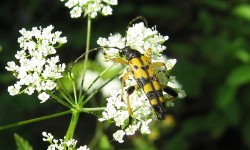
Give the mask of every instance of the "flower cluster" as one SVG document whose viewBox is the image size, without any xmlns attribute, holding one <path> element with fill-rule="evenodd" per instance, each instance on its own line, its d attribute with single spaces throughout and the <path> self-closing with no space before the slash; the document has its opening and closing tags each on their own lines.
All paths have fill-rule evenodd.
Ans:
<svg viewBox="0 0 250 150">
<path fill-rule="evenodd" d="M 117 5 L 118 4 L 117 0 L 68 0 L 65 4 L 65 6 L 71 9 L 72 7 L 72 9 L 70 12 L 72 18 L 76 18 L 80 17 L 83 12 L 84 12 L 84 16 L 89 15 L 92 17 L 90 18 L 94 18 L 97 16 L 97 12 L 99 12 L 103 15 L 105 16 L 113 14 L 112 13 L 112 8 L 109 6 L 113 5 Z M 60 1 L 64 1 L 66 0 L 62 0 Z"/>
<path fill-rule="evenodd" d="M 78 148 L 76 148 L 77 140 L 73 139 L 71 139 L 67 140 L 66 138 L 62 139 L 54 139 L 53 135 L 50 133 L 43 132 L 42 135 L 44 136 L 43 141 L 48 141 L 51 145 L 46 149 L 49 150 L 89 150 L 85 144 L 85 146 L 81 146 Z"/>
<path fill-rule="evenodd" d="M 128 106 L 126 102 L 121 100 L 121 90 L 117 90 L 119 91 L 111 91 L 111 97 L 107 98 L 107 105 L 104 112 L 102 113 L 103 117 L 99 119 L 99 121 L 112 120 L 114 120 L 117 127 L 118 126 L 122 128 L 122 129 L 113 134 L 114 139 L 122 144 L 123 140 L 123 136 L 126 134 L 127 135 L 133 135 L 137 130 L 141 130 L 139 131 L 144 134 L 149 134 L 150 132 L 148 125 L 152 120 L 155 116 L 153 111 L 149 103 L 146 98 L 142 95 L 141 91 L 136 91 L 135 94 L 130 95 L 131 103 L 131 108 L 133 112 L 133 116 L 132 120 L 130 120 L 128 112 Z"/>
<path fill-rule="evenodd" d="M 65 69 L 65 64 L 57 64 L 59 61 L 59 56 L 49 56 L 53 55 L 57 52 L 55 48 L 67 42 L 66 37 L 60 37 L 61 33 L 58 31 L 52 34 L 51 32 L 54 27 L 51 25 L 46 28 L 42 29 L 41 27 L 37 28 L 38 27 L 33 27 L 31 31 L 25 29 L 21 29 L 20 32 L 22 36 L 18 38 L 18 42 L 20 45 L 21 50 L 19 50 L 15 56 L 19 61 L 20 66 L 13 61 L 8 62 L 5 68 L 9 71 L 13 72 L 13 75 L 19 80 L 13 85 L 8 87 L 8 92 L 12 95 L 20 94 L 24 92 L 30 95 L 34 93 L 35 89 L 39 93 L 38 98 L 42 101 L 40 102 L 45 102 L 50 96 L 45 91 L 52 91 L 56 86 L 55 80 L 62 77 L 62 73 Z"/>
<path fill-rule="evenodd" d="M 151 62 L 162 62 L 166 64 L 166 69 L 163 67 L 159 69 L 156 69 L 156 73 L 157 77 L 162 85 L 173 87 L 177 91 L 179 96 L 185 96 L 185 92 L 181 88 L 180 84 L 175 80 L 175 77 L 166 74 L 169 74 L 176 62 L 176 59 L 166 59 L 162 54 L 163 50 L 165 50 L 167 46 L 162 45 L 168 38 L 168 36 L 161 36 L 155 28 L 148 28 L 142 23 L 138 23 L 127 29 L 126 37 L 123 37 L 119 34 L 111 35 L 107 38 L 99 38 L 97 42 L 100 46 L 104 47 L 103 52 L 107 61 L 112 60 L 109 58 L 119 58 L 119 49 L 129 46 L 133 49 L 137 50 L 143 54 L 150 48 L 152 50 L 151 55 Z M 113 134 L 114 139 L 122 144 L 124 135 L 133 135 L 137 130 L 144 134 L 148 134 L 151 132 L 149 128 L 149 123 L 152 121 L 157 119 L 155 113 L 142 90 L 139 89 L 134 91 L 130 96 L 129 94 L 130 101 L 130 105 L 132 112 L 132 118 L 130 117 L 128 111 L 127 96 L 125 91 L 123 99 L 122 101 L 121 94 L 121 90 L 111 92 L 111 97 L 107 98 L 107 105 L 99 121 L 113 120 L 117 126 L 122 128 Z M 131 74 L 126 81 L 125 90 L 131 86 L 136 85 L 136 81 Z M 171 107 L 175 104 L 171 101 L 166 102 L 167 107 Z M 121 77 L 127 72 L 130 71 L 128 66 L 126 66 L 123 73 Z M 164 96 L 167 100 L 171 96 L 164 92 Z"/>
<path fill-rule="evenodd" d="M 152 61 L 157 61 L 161 59 L 162 54 L 161 54 L 166 48 L 166 46 L 162 45 L 167 39 L 168 41 L 168 36 L 164 36 L 160 35 L 156 29 L 157 28 L 146 28 L 144 24 L 145 23 L 138 23 L 133 26 L 128 28 L 128 30 L 126 33 L 126 37 L 122 37 L 122 35 L 120 34 L 111 35 L 107 38 L 109 39 L 103 38 L 99 38 L 97 42 L 98 45 L 105 47 L 117 47 L 115 48 L 105 48 L 105 53 L 109 55 L 108 57 L 119 57 L 119 50 L 116 48 L 124 48 L 125 46 L 129 46 L 133 49 L 135 49 L 142 53 L 143 53 L 150 48 L 152 51 Z"/>
</svg>

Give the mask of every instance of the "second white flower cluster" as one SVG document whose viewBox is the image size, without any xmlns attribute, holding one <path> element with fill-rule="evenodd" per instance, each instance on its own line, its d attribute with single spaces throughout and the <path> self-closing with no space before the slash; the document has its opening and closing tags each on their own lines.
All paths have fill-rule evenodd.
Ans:
<svg viewBox="0 0 250 150">
<path fill-rule="evenodd" d="M 8 87 L 8 91 L 10 95 L 14 95 L 22 93 L 26 93 L 29 95 L 33 94 L 35 90 L 39 93 L 38 98 L 42 101 L 40 102 L 45 102 L 50 96 L 45 91 L 47 90 L 52 91 L 56 86 L 55 80 L 62 77 L 62 73 L 65 69 L 65 64 L 57 64 L 59 61 L 59 56 L 49 56 L 56 53 L 56 47 L 67 42 L 66 37 L 60 37 L 61 33 L 58 31 L 52 34 L 51 32 L 54 27 L 51 25 L 46 28 L 42 29 L 42 28 L 33 27 L 31 31 L 29 31 L 23 28 L 20 32 L 22 36 L 18 38 L 18 42 L 20 45 L 21 50 L 19 50 L 15 56 L 18 61 L 19 59 L 19 65 L 12 61 L 8 62 L 5 68 L 9 71 L 13 72 L 13 75 L 19 80 L 13 85 Z"/>
</svg>

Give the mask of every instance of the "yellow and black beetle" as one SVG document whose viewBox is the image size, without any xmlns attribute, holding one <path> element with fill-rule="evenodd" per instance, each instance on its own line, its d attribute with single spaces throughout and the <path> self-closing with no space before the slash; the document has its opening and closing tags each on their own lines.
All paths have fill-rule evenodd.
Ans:
<svg viewBox="0 0 250 150">
<path fill-rule="evenodd" d="M 123 97 L 124 93 L 124 91 L 125 83 L 128 77 L 132 74 L 137 83 L 137 85 L 129 87 L 127 90 L 128 95 L 127 99 L 128 109 L 129 115 L 133 115 L 131 110 L 130 105 L 129 95 L 133 93 L 136 88 L 141 88 L 145 94 L 156 114 L 158 119 L 161 120 L 165 119 L 167 112 L 167 110 L 164 97 L 163 96 L 163 90 L 167 93 L 173 97 L 174 98 L 178 96 L 177 92 L 175 92 L 172 88 L 167 86 L 163 89 L 162 88 L 160 83 L 156 75 L 155 68 L 164 66 L 166 70 L 167 69 L 164 63 L 162 62 L 151 62 L 151 49 L 146 50 L 144 55 L 137 50 L 133 49 L 129 46 L 124 47 L 126 48 L 119 49 L 119 53 L 121 57 L 125 57 L 127 59 L 126 60 L 119 58 L 111 58 L 112 61 L 123 64 L 128 65 L 130 69 L 130 71 L 125 74 L 122 78 L 122 90 L 121 97 Z"/>
</svg>

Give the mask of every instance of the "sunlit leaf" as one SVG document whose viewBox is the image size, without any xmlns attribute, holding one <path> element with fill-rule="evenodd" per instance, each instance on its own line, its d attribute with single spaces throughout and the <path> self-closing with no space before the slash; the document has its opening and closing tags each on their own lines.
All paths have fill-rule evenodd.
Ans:
<svg viewBox="0 0 250 150">
<path fill-rule="evenodd" d="M 23 138 L 17 134 L 14 134 L 15 139 L 17 147 L 17 150 L 33 150 L 32 146 L 27 142 L 29 141 L 27 141 Z"/>
<path fill-rule="evenodd" d="M 235 87 L 237 87 L 250 82 L 250 66 L 241 66 L 237 68 L 232 71 L 229 75 L 227 79 L 227 85 Z"/>
<path fill-rule="evenodd" d="M 250 20 L 250 5 L 248 4 L 243 4 L 236 6 L 233 10 L 233 14 L 235 14 L 235 15 L 245 19 Z"/>
<path fill-rule="evenodd" d="M 241 61 L 245 63 L 248 63 L 250 60 L 250 56 L 249 52 L 248 52 L 244 49 L 240 49 L 242 50 L 238 50 L 235 54 L 236 58 L 237 58 Z"/>
<path fill-rule="evenodd" d="M 102 135 L 98 143 L 99 150 L 100 149 L 107 149 L 111 150 L 114 149 L 112 145 L 109 141 L 108 137 L 106 135 Z"/>
</svg>

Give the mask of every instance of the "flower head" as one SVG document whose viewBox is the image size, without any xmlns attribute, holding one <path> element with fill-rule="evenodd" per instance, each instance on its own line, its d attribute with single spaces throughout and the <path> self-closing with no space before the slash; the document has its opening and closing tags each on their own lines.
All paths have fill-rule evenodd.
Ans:
<svg viewBox="0 0 250 150">
<path fill-rule="evenodd" d="M 168 75 L 176 62 L 176 59 L 166 59 L 163 55 L 162 57 L 162 53 L 166 48 L 166 46 L 162 45 L 167 39 L 168 41 L 168 36 L 162 36 L 155 28 L 149 28 L 145 27 L 143 23 L 138 23 L 130 27 L 129 27 L 126 33 L 126 37 L 123 37 L 119 34 L 111 35 L 107 38 L 99 38 L 97 42 L 99 45 L 103 47 L 103 52 L 107 61 L 111 60 L 114 58 L 120 58 L 120 50 L 127 46 L 129 46 L 133 49 L 137 50 L 143 54 L 149 49 L 151 49 L 151 57 L 149 58 L 152 63 L 156 62 L 160 62 L 164 63 L 167 67 L 159 67 L 159 69 L 155 69 L 155 73 L 160 83 L 164 86 L 169 86 L 170 82 L 174 84 L 175 78 Z M 132 112 L 132 116 L 129 115 L 128 110 L 128 106 L 127 102 L 128 96 L 125 91 L 122 99 L 121 94 L 121 90 L 111 92 L 111 97 L 107 98 L 107 105 L 105 110 L 102 114 L 102 118 L 99 119 L 99 121 L 111 120 L 115 121 L 116 126 L 122 127 L 120 128 L 122 129 L 113 134 L 114 139 L 121 143 L 123 142 L 123 135 L 131 135 L 138 131 L 144 134 L 148 134 L 151 133 L 149 126 L 150 122 L 157 119 L 155 113 L 143 91 L 140 87 L 133 92 L 133 93 L 129 95 L 130 103 L 130 107 Z M 132 74 L 126 79 L 125 89 L 127 89 L 131 86 L 138 85 Z M 130 71 L 129 66 L 126 66 L 123 73 L 120 77 L 121 77 Z M 172 107 L 174 102 L 169 101 L 165 103 L 167 107 Z M 180 86 L 174 88 L 174 90 L 180 94 L 181 88 Z M 168 93 L 162 92 L 165 98 L 172 97 Z"/>
<path fill-rule="evenodd" d="M 68 0 L 65 4 L 65 6 L 73 10 L 70 11 L 70 13 L 72 18 L 76 18 L 80 17 L 83 12 L 84 14 L 84 16 L 89 15 L 92 17 L 90 18 L 94 18 L 96 17 L 98 12 L 105 16 L 110 15 L 112 14 L 112 10 L 111 6 L 113 5 L 117 5 L 117 0 Z M 60 0 L 63 1 L 65 0 Z"/>
<path fill-rule="evenodd" d="M 68 149 L 73 150 L 73 149 L 80 150 L 89 150 L 85 144 L 85 146 L 81 146 L 78 148 L 76 148 L 77 140 L 73 139 L 65 139 L 67 138 L 61 139 L 54 139 L 53 135 L 50 133 L 43 132 L 42 135 L 44 136 L 43 141 L 48 141 L 50 144 L 48 148 L 46 149 L 49 150 L 70 150 Z"/>
<path fill-rule="evenodd" d="M 45 102 L 50 96 L 46 92 L 47 90 L 52 91 L 56 86 L 55 80 L 62 77 L 62 73 L 65 68 L 65 64 L 59 64 L 59 56 L 53 56 L 56 52 L 56 47 L 67 42 L 66 37 L 60 37 L 61 33 L 58 31 L 54 33 L 51 32 L 54 27 L 51 25 L 46 28 L 42 29 L 41 27 L 37 28 L 38 27 L 33 27 L 31 31 L 25 29 L 21 29 L 20 32 L 22 36 L 18 38 L 18 42 L 20 45 L 21 50 L 19 50 L 15 56 L 18 61 L 19 59 L 19 64 L 17 64 L 13 61 L 8 62 L 5 68 L 9 71 L 13 72 L 13 75 L 19 80 L 13 85 L 8 87 L 8 92 L 9 90 L 10 95 L 14 95 L 22 93 L 26 93 L 30 95 L 34 93 L 35 89 L 39 94 L 38 98 L 42 101 L 40 102 Z"/>
</svg>

